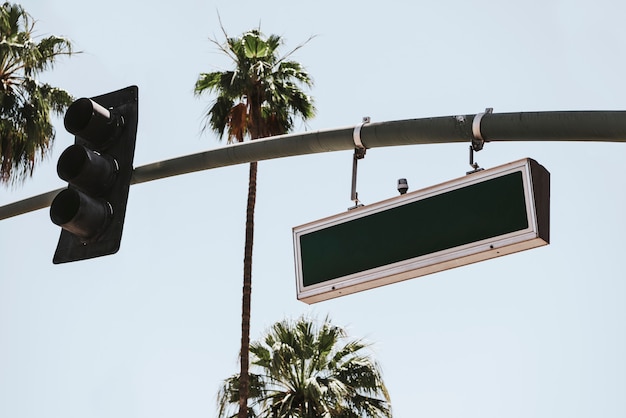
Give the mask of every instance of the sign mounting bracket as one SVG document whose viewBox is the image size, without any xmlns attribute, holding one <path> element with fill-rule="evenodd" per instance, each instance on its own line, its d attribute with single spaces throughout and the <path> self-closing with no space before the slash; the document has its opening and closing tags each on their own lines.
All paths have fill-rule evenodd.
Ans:
<svg viewBox="0 0 626 418">
<path fill-rule="evenodd" d="M 472 142 L 469 148 L 469 163 L 473 170 L 466 172 L 467 175 L 474 173 L 484 170 L 484 169 L 479 167 L 478 163 L 474 161 L 474 152 L 477 152 L 483 149 L 485 141 L 481 131 L 481 123 L 482 119 L 485 115 L 493 113 L 493 108 L 486 108 L 485 111 L 476 115 L 475 116 L 472 123 Z"/>
<path fill-rule="evenodd" d="M 351 194 L 351 199 L 354 203 L 354 206 L 347 208 L 350 210 L 363 206 L 360 202 L 358 198 L 358 194 L 356 190 L 358 164 L 358 160 L 365 158 L 366 148 L 361 141 L 361 137 L 360 133 L 362 128 L 365 124 L 370 123 L 371 118 L 366 116 L 362 118 L 362 123 L 354 128 L 353 134 L 353 138 L 355 146 L 353 157 L 352 173 Z"/>
</svg>

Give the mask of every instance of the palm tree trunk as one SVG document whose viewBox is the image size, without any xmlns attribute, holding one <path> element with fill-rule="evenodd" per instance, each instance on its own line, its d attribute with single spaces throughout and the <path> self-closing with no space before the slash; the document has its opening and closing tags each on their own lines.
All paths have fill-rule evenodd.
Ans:
<svg viewBox="0 0 626 418">
<path fill-rule="evenodd" d="M 239 405 L 238 418 L 247 418 L 247 404 L 249 392 L 249 351 L 250 329 L 251 305 L 251 287 L 252 265 L 253 242 L 254 228 L 254 214 L 256 198 L 257 166 L 258 162 L 250 162 L 249 183 L 246 214 L 245 233 L 244 262 L 242 309 L 242 329 L 240 357 Z"/>
</svg>

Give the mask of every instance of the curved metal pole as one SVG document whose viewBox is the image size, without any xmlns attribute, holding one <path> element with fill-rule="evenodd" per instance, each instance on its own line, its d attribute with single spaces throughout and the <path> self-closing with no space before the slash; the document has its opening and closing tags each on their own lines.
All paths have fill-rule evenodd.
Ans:
<svg viewBox="0 0 626 418">
<path fill-rule="evenodd" d="M 553 112 L 489 113 L 371 123 L 360 126 L 360 138 L 365 148 L 420 144 L 432 144 L 476 141 L 476 128 L 485 142 L 496 141 L 579 141 L 602 142 L 626 142 L 626 111 L 559 111 Z M 134 169 L 131 184 L 136 184 L 188 173 L 250 162 L 308 154 L 355 149 L 354 127 L 284 135 L 255 140 L 149 164 Z M 59 189 L 0 207 L 0 220 L 49 206 Z M 477 125 L 473 126 L 473 121 L 477 116 L 481 117 Z"/>
</svg>

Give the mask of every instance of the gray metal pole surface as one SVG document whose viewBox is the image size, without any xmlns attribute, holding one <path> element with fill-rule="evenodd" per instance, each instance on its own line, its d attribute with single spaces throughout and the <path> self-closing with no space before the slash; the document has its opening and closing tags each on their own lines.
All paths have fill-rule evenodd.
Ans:
<svg viewBox="0 0 626 418">
<path fill-rule="evenodd" d="M 237 144 L 141 166 L 134 169 L 131 185 L 203 170 L 257 161 L 309 154 L 353 149 L 361 145 L 365 148 L 420 144 L 430 144 L 464 142 L 470 143 L 478 139 L 488 142 L 493 141 L 579 141 L 626 142 L 626 111 L 558 111 L 554 112 L 488 113 L 361 124 L 353 127 L 276 136 Z M 59 189 L 0 207 L 0 220 L 49 206 Z"/>
</svg>

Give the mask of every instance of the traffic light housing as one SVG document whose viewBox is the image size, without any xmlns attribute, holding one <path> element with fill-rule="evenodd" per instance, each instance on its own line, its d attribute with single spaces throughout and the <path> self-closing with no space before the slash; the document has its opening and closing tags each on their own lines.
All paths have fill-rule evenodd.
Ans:
<svg viewBox="0 0 626 418">
<path fill-rule="evenodd" d="M 49 210 L 52 222 L 62 227 L 61 234 L 53 260 L 54 264 L 82 260 L 115 253 L 119 250 L 132 172 L 138 120 L 138 87 L 131 86 L 124 89 L 91 98 L 81 98 L 72 103 L 66 111 L 64 122 L 66 130 L 75 135 L 75 143 L 66 149 L 58 159 L 57 172 L 60 178 L 68 182 L 68 188 L 60 192 L 54 199 Z"/>
</svg>

